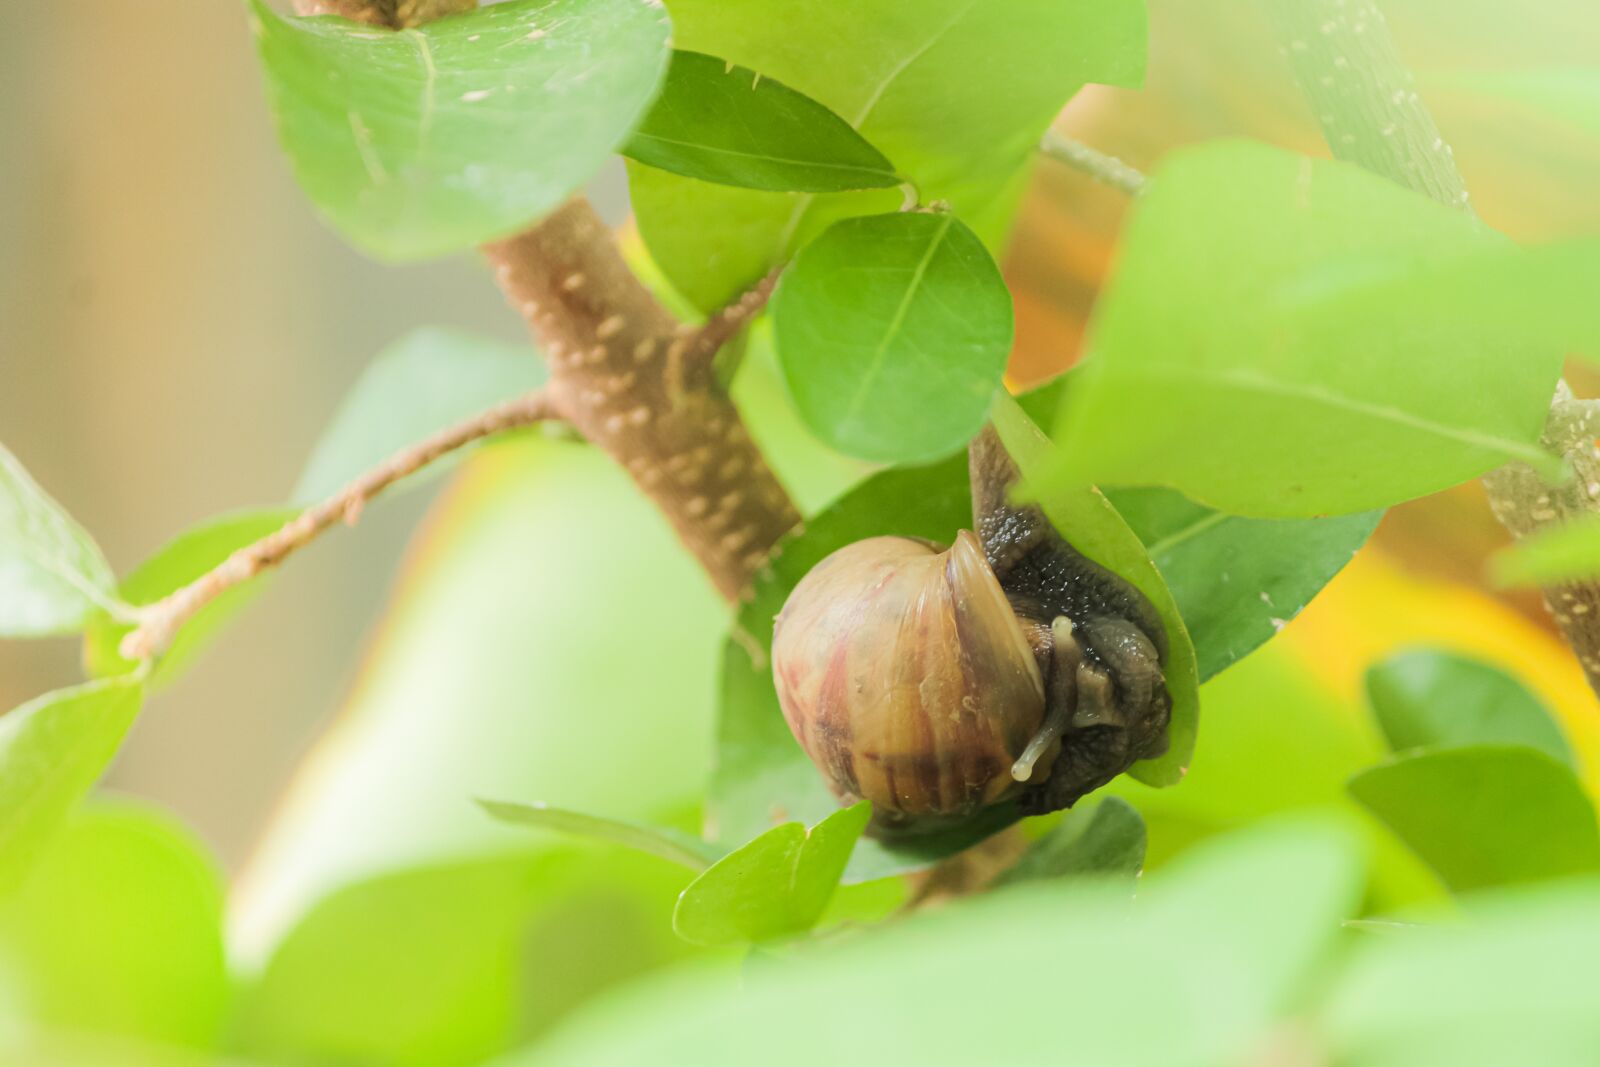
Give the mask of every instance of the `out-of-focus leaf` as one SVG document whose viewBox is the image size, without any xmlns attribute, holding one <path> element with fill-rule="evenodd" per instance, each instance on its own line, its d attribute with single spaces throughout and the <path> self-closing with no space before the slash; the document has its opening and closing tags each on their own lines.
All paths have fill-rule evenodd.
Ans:
<svg viewBox="0 0 1600 1067">
<path fill-rule="evenodd" d="M 870 816 L 870 804 L 863 802 L 832 814 L 808 830 L 802 823 L 787 823 L 764 833 L 716 862 L 685 889 L 674 912 L 673 927 L 679 935 L 692 942 L 709 945 L 763 942 L 806 932 L 818 921 L 832 896 L 857 841 Z"/>
<path fill-rule="evenodd" d="M 1207 680 L 1275 636 L 1349 561 L 1375 529 L 1382 512 L 1367 512 L 1327 519 L 1259 520 L 1230 515 L 1196 504 L 1175 491 L 1162 489 L 1110 489 L 1105 494 L 1142 541 L 1166 582 L 1194 640 L 1200 680 Z"/>
<path fill-rule="evenodd" d="M 652 99 L 668 63 L 668 22 L 660 5 L 634 0 L 515 0 L 397 32 L 337 19 L 284 19 L 259 0 L 251 0 L 256 37 L 279 134 L 306 194 L 346 237 L 369 252 L 390 259 L 414 259 L 454 252 L 515 232 L 552 210 L 593 174 L 630 133 Z"/>
<path fill-rule="evenodd" d="M 612 842 L 697 870 L 703 870 L 724 856 L 724 849 L 688 834 L 669 828 L 649 826 L 541 805 L 480 800 L 481 806 L 491 815 L 504 822 L 546 829 L 565 834 Z"/>
<path fill-rule="evenodd" d="M 98 780 L 115 755 L 142 704 L 143 683 L 135 676 L 93 682 L 47 694 L 0 716 L 0 894 L 21 881 L 68 814 Z"/>
<path fill-rule="evenodd" d="M 965 1067 L 977 1063 L 1042 1063 L 1062 1060 L 1114 1067 L 1173 1067 L 1246 1061 L 1263 1032 L 1329 950 L 1360 886 L 1349 843 L 1299 826 L 1292 832 L 1258 832 L 1207 850 L 1130 904 L 1124 888 L 1092 883 L 1022 887 L 896 925 L 875 935 L 773 967 L 748 969 L 738 987 L 715 977 L 683 973 L 635 990 L 579 1017 L 545 1046 L 499 1061 L 500 1067 L 658 1063 L 809 1065 L 826 1062 L 907 1062 L 932 1067 Z"/>
<path fill-rule="evenodd" d="M 12 1027 L 124 1036 L 198 1049 L 211 1047 L 220 1032 L 230 992 L 221 933 L 222 888 L 220 870 L 201 842 L 169 816 L 139 804 L 91 802 L 74 814 L 44 852 L 26 884 L 0 906 L 0 980 L 8 990 L 0 1014 Z"/>
<path fill-rule="evenodd" d="M 676 866 L 623 850 L 594 853 L 542 850 L 403 869 L 350 885 L 322 900 L 288 935 L 261 974 L 242 992 L 236 1042 L 240 1051 L 271 1063 L 391 1063 L 397 1067 L 468 1067 L 536 1033 L 583 999 L 620 980 L 684 955 L 669 929 L 670 905 L 689 875 Z"/>
<path fill-rule="evenodd" d="M 1366 676 L 1366 691 L 1380 726 L 1393 750 L 1472 744 L 1521 744 L 1540 750 L 1576 771 L 1575 756 L 1549 710 L 1518 680 L 1490 664 L 1444 651 L 1418 649 L 1399 653 L 1370 667 Z"/>
<path fill-rule="evenodd" d="M 1195 646 L 1162 575 L 1151 561 L 1143 544 L 1104 496 L 1091 486 L 1065 484 L 1048 488 L 1038 495 L 1038 505 L 1081 554 L 1133 585 L 1158 612 L 1167 630 L 1168 648 L 1162 671 L 1172 702 L 1167 751 L 1161 756 L 1139 761 L 1127 772 L 1138 780 L 1155 786 L 1175 785 L 1187 770 L 1198 727 L 1199 701 Z M 1024 486 L 1038 486 L 1050 452 L 1049 442 L 1010 396 L 1000 396 L 993 407 L 994 426 L 1017 464 Z"/>
<path fill-rule="evenodd" d="M 772 314 L 779 358 L 798 410 L 823 440 L 849 455 L 886 462 L 926 461 L 959 448 L 981 428 L 1005 370 L 1013 329 L 1010 295 L 996 265 L 974 233 L 952 215 L 905 212 L 839 221 L 803 251 L 785 273 L 773 301 Z"/>
<path fill-rule="evenodd" d="M 120 585 L 120 597 L 130 604 L 141 605 L 155 602 L 209 572 L 236 551 L 275 531 L 297 513 L 291 509 L 244 512 L 211 520 L 179 535 L 132 571 Z M 233 588 L 210 602 L 184 625 L 151 674 L 152 686 L 172 680 L 230 618 L 262 591 L 265 575 Z M 121 657 L 118 644 L 133 627 L 102 613 L 91 621 L 85 633 L 83 656 L 87 671 L 96 678 L 124 674 L 137 670 L 138 663 Z"/>
<path fill-rule="evenodd" d="M 1319 1028 L 1331 1038 L 1337 1062 L 1382 1067 L 1467 1065 L 1485 1067 L 1516 1063 L 1576 1065 L 1592 1061 L 1600 1006 L 1600 883 L 1586 878 L 1576 883 L 1474 897 L 1472 922 L 1420 926 L 1399 937 L 1371 939 L 1359 945 L 1319 1014 Z"/>
<path fill-rule="evenodd" d="M 295 503 L 309 505 L 320 501 L 395 453 L 485 409 L 540 387 L 546 379 L 545 367 L 529 347 L 504 343 L 454 329 L 420 328 L 381 351 L 358 380 L 318 442 L 294 492 Z M 450 458 L 434 463 L 402 485 L 415 484 L 449 466 Z"/>
<path fill-rule="evenodd" d="M 1540 67 L 1519 69 L 1465 71 L 1433 78 L 1430 82 L 1444 87 L 1461 89 L 1527 106 L 1550 115 L 1593 137 L 1600 138 L 1600 67 Z"/>
<path fill-rule="evenodd" d="M 1574 244 L 1521 250 L 1474 220 L 1350 165 L 1310 160 L 1257 144 L 1223 141 L 1169 156 L 1133 209 L 1114 277 L 1096 310 L 1090 357 L 1075 374 L 1055 434 L 1062 447 L 1052 473 L 1064 481 L 1171 486 L 1212 507 L 1259 517 L 1309 517 L 1383 506 L 1457 484 L 1511 458 L 1553 471 L 1558 464 L 1537 446 L 1564 355 L 1596 337 L 1593 291 L 1600 282 L 1600 245 Z"/>
<path fill-rule="evenodd" d="M 1137 810 L 1120 797 L 1108 796 L 1075 808 L 996 881 L 998 887 L 1043 880 L 1089 877 L 1107 877 L 1133 882 L 1143 867 L 1145 848 L 1145 828 Z"/>
<path fill-rule="evenodd" d="M 707 182 L 770 191 L 827 192 L 896 186 L 901 182 L 891 162 L 827 107 L 775 80 L 712 56 L 682 50 L 674 52 L 662 91 L 623 151 L 632 159 L 666 171 Z"/>
<path fill-rule="evenodd" d="M 1585 516 L 1570 522 L 1540 531 L 1497 553 L 1491 560 L 1490 569 L 1493 580 L 1501 586 L 1548 585 L 1600 575 L 1600 517 Z"/>
<path fill-rule="evenodd" d="M 617 818 L 664 824 L 703 790 L 711 746 L 716 652 L 725 634 L 728 610 L 659 514 L 608 458 L 588 446 L 527 435 L 474 454 L 411 555 L 412 564 L 335 730 L 322 743 L 257 854 L 236 907 L 237 953 L 255 961 L 300 914 L 333 889 L 393 869 L 500 849 L 531 847 L 528 831 L 489 820 L 469 798 L 528 794 L 569 810 L 602 810 Z"/>
<path fill-rule="evenodd" d="M 1518 745 L 1477 744 L 1404 755 L 1355 775 L 1348 785 L 1353 796 L 1386 824 L 1437 872 L 1452 889 L 1461 891 L 1600 871 L 1600 841 L 1594 809 L 1569 767 L 1543 752 Z"/>
<path fill-rule="evenodd" d="M 1143 75 L 1145 12 L 1139 0 L 927 0 L 912 7 L 897 0 L 745 0 L 673 0 L 674 44 L 762 72 L 833 110 L 889 158 L 919 189 L 925 201 L 947 200 L 993 249 L 1004 237 L 1034 146 L 1066 100 L 1088 81 L 1134 86 Z M 651 252 L 678 290 L 705 311 L 722 305 L 841 217 L 894 210 L 902 199 L 897 191 L 795 196 L 717 186 L 634 165 L 630 169 L 631 198 Z"/>
<path fill-rule="evenodd" d="M 115 605 L 115 575 L 91 537 L 38 485 L 10 452 L 0 445 L 0 637 L 36 637 L 68 633 L 81 629 L 96 612 Z"/>
</svg>

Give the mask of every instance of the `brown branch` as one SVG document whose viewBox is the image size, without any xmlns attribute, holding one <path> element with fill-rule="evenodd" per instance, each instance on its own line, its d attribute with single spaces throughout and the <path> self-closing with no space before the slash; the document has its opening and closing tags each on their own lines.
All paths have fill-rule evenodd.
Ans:
<svg viewBox="0 0 1600 1067">
<path fill-rule="evenodd" d="M 1268 0 L 1297 81 L 1316 114 L 1334 157 L 1354 162 L 1447 205 L 1474 213 L 1454 158 L 1398 56 L 1383 15 L 1374 0 Z M 1564 381 L 1558 385 L 1542 444 L 1567 460 L 1576 477 L 1561 485 L 1551 485 L 1524 464 L 1514 463 L 1490 472 L 1482 478 L 1495 517 L 1518 539 L 1600 511 L 1600 459 L 1595 448 L 1597 425 L 1592 402 L 1576 400 Z M 1584 580 L 1543 589 L 1547 605 L 1595 691 L 1600 695 L 1600 582 Z"/>
<path fill-rule="evenodd" d="M 124 637 L 119 648 L 124 659 L 147 660 L 165 651 L 180 628 L 200 610 L 223 593 L 278 564 L 337 523 L 355 525 L 365 504 L 396 482 L 444 456 L 482 438 L 560 416 L 545 391 L 536 391 L 478 414 L 397 453 L 378 466 L 361 475 L 325 501 L 309 508 L 268 536 L 237 551 L 214 569 L 159 601 L 138 609 L 139 626 Z"/>
</svg>

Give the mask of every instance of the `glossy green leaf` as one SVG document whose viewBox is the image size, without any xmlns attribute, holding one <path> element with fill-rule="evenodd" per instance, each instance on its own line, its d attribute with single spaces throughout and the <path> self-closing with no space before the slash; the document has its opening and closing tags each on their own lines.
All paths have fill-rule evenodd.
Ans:
<svg viewBox="0 0 1600 1067">
<path fill-rule="evenodd" d="M 842 220 L 803 250 L 786 272 L 773 299 L 772 314 L 778 355 L 797 408 L 817 435 L 837 449 L 860 458 L 890 462 L 924 461 L 959 449 L 982 427 L 1005 370 L 1013 333 L 1011 298 L 997 267 L 974 233 L 952 215 L 909 212 Z"/>
<path fill-rule="evenodd" d="M 386 259 L 415 259 L 459 251 L 520 230 L 556 207 L 599 169 L 642 117 L 666 69 L 668 22 L 660 5 L 638 0 L 513 0 L 397 33 L 337 19 L 285 19 L 252 0 L 256 38 L 278 131 L 302 186 L 321 211 L 355 244 Z"/>
<path fill-rule="evenodd" d="M 235 1039 L 237 1050 L 268 1063 L 378 1063 L 404 1067 L 475 1064 L 536 1034 L 584 998 L 642 971 L 681 958 L 686 950 L 669 929 L 671 902 L 689 876 L 682 868 L 624 850 L 590 854 L 545 849 L 408 867 L 350 884 L 322 900 L 293 927 L 259 976 L 242 990 Z"/>
<path fill-rule="evenodd" d="M 1096 311 L 1089 359 L 1076 374 L 1056 430 L 1062 448 L 1054 473 L 1064 481 L 1170 486 L 1219 510 L 1264 517 L 1306 517 L 1380 507 L 1448 487 L 1513 458 L 1553 471 L 1555 461 L 1536 446 L 1563 356 L 1596 337 L 1593 291 L 1600 282 L 1600 248 L 1579 244 L 1521 250 L 1471 218 L 1344 163 L 1320 162 L 1247 142 L 1222 142 L 1174 153 L 1154 176 L 1126 229 L 1117 269 Z"/>
<path fill-rule="evenodd" d="M 696 870 L 702 870 L 719 860 L 725 853 L 724 849 L 688 834 L 668 828 L 649 826 L 541 805 L 480 800 L 480 805 L 493 817 L 508 823 L 545 829 L 574 836 L 612 842 Z"/>
<path fill-rule="evenodd" d="M 1108 877 L 1132 883 L 1143 868 L 1146 839 L 1144 823 L 1136 809 L 1121 797 L 1107 796 L 1076 806 L 1044 837 L 1034 843 L 1024 855 L 995 882 L 998 887 L 1045 880 L 1091 877 Z"/>
<path fill-rule="evenodd" d="M 81 629 L 94 613 L 115 603 L 115 580 L 108 563 L 90 536 L 38 485 L 10 452 L 0 445 L 0 637 L 36 637 L 68 633 Z"/>
<path fill-rule="evenodd" d="M 758 1062 L 773 1067 L 813 1067 L 821 1062 L 914 1063 L 928 1067 L 1069 1062 L 1109 1067 L 1181 1067 L 1244 1062 L 1259 1049 L 1262 1034 L 1326 957 L 1356 899 L 1360 879 L 1348 842 L 1298 825 L 1293 831 L 1258 832 L 1207 850 L 1129 903 L 1125 888 L 1100 884 L 1044 884 L 978 898 L 773 967 L 747 969 L 737 984 L 719 976 L 689 973 L 669 976 L 593 1008 L 537 1049 L 498 1061 L 498 1067 L 693 1063 L 711 1067 Z"/>
<path fill-rule="evenodd" d="M 305 506 L 321 501 L 395 453 L 485 409 L 540 387 L 547 378 L 543 364 L 528 346 L 508 344 L 454 329 L 423 328 L 406 335 L 380 353 L 357 381 L 315 447 L 294 493 L 294 501 Z M 402 485 L 416 484 L 450 465 L 449 456 Z"/>
<path fill-rule="evenodd" d="M 1162 671 L 1172 703 L 1166 754 L 1136 763 L 1127 773 L 1145 784 L 1164 786 L 1177 783 L 1185 773 L 1194 748 L 1199 712 L 1199 682 L 1195 647 L 1166 582 L 1149 557 L 1142 542 L 1103 494 L 1093 487 L 1069 485 L 1048 488 L 1037 496 L 1039 506 L 1079 553 L 1133 585 L 1158 612 L 1167 630 L 1168 648 Z M 1050 443 L 1011 397 L 1002 394 L 993 405 L 994 427 L 1019 468 L 1024 488 L 1038 486 L 1051 453 Z"/>
<path fill-rule="evenodd" d="M 20 881 L 68 814 L 97 781 L 112 760 L 141 706 L 144 685 L 135 677 L 93 682 L 43 695 L 0 716 L 0 893 Z"/>
<path fill-rule="evenodd" d="M 1145 13 L 1139 0 L 928 0 L 910 7 L 899 0 L 744 0 L 671 0 L 675 44 L 762 72 L 831 109 L 881 151 L 917 186 L 925 202 L 943 199 L 995 250 L 1007 229 L 1034 146 L 1067 99 L 1089 80 L 1135 86 L 1143 74 Z M 729 300 L 843 216 L 893 211 L 903 200 L 898 191 L 815 195 L 774 193 L 717 186 L 635 165 L 630 167 L 631 199 L 651 253 L 677 289 L 707 311 Z"/>
<path fill-rule="evenodd" d="M 210 571 L 238 550 L 275 531 L 297 513 L 291 509 L 244 512 L 211 520 L 179 535 L 131 572 L 120 585 L 119 596 L 131 605 L 153 603 Z M 179 632 L 151 675 L 152 686 L 172 680 L 228 621 L 264 589 L 265 574 L 225 592 L 201 609 Z M 87 672 L 96 677 L 126 674 L 137 669 L 138 664 L 121 656 L 118 645 L 133 625 L 120 623 L 103 612 L 91 621 L 85 633 L 83 656 Z"/>
<path fill-rule="evenodd" d="M 674 53 L 662 91 L 623 152 L 642 164 L 702 181 L 768 191 L 828 192 L 897 186 L 901 181 L 890 161 L 831 110 L 778 81 L 713 56 L 679 50 Z"/>
<path fill-rule="evenodd" d="M 1201 681 L 1209 679 L 1277 634 L 1345 566 L 1366 541 L 1381 518 L 1381 512 L 1366 512 L 1326 519 L 1290 520 L 1259 520 L 1230 515 L 1197 504 L 1174 491 L 1162 489 L 1110 489 L 1105 494 L 1142 541 L 1166 581 L 1194 641 Z"/>
<path fill-rule="evenodd" d="M 764 942 L 806 932 L 818 921 L 837 887 L 857 841 L 870 818 L 870 804 L 864 802 L 833 813 L 808 830 L 802 823 L 789 823 L 773 828 L 715 862 L 684 890 L 674 911 L 673 928 L 685 940 L 708 945 Z"/>
<path fill-rule="evenodd" d="M 1566 739 L 1549 709 L 1520 681 L 1491 664 L 1444 651 L 1417 649 L 1393 655 L 1369 668 L 1365 677 L 1368 699 L 1391 748 L 1397 751 L 1442 746 L 1485 744 L 1518 744 L 1537 749 L 1576 771 L 1575 758 Z"/>
<path fill-rule="evenodd" d="M 19 1029 L 39 1028 L 131 1037 L 194 1049 L 212 1047 L 221 1031 L 230 993 L 221 929 L 223 889 L 220 869 L 199 840 L 168 815 L 135 803 L 96 801 L 71 815 L 22 888 L 0 904 L 0 982 L 9 990 L 0 1017 Z"/>
<path fill-rule="evenodd" d="M 1457 891 L 1600 871 L 1600 841 L 1594 809 L 1570 768 L 1541 751 L 1516 745 L 1478 744 L 1404 755 L 1355 775 L 1349 782 L 1350 793 L 1387 825 Z"/>
<path fill-rule="evenodd" d="M 1585 516 L 1567 523 L 1542 530 L 1497 553 L 1490 561 L 1491 577 L 1501 586 L 1535 586 L 1555 584 L 1566 581 L 1590 578 L 1600 573 L 1600 517 Z"/>
</svg>

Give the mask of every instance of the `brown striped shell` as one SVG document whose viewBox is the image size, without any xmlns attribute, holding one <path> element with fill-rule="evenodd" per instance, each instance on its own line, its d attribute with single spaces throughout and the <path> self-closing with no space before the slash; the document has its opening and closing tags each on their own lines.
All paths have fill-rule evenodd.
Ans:
<svg viewBox="0 0 1600 1067">
<path fill-rule="evenodd" d="M 777 619 L 772 647 L 775 683 L 786 720 L 798 741 L 843 800 L 869 799 L 881 824 L 910 824 L 933 817 L 964 817 L 1021 789 L 1011 767 L 1040 729 L 1045 710 L 1044 683 L 1029 642 L 974 534 L 964 530 L 948 551 L 905 537 L 877 537 L 850 544 L 824 559 L 796 586 Z M 1035 764 L 1030 782 L 1047 777 L 1056 748 Z"/>
</svg>

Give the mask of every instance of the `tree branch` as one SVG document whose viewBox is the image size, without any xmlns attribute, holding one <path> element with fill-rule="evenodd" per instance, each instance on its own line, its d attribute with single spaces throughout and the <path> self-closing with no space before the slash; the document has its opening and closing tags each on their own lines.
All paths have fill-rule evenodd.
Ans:
<svg viewBox="0 0 1600 1067">
<path fill-rule="evenodd" d="M 1399 58 L 1381 11 L 1374 0 L 1267 0 L 1283 41 L 1283 50 L 1336 158 L 1354 162 L 1449 206 L 1472 213 L 1467 191 L 1452 154 Z M 1514 463 L 1490 472 L 1483 480 L 1494 515 L 1517 539 L 1600 511 L 1600 459 L 1594 443 L 1599 426 L 1592 402 L 1577 400 L 1564 382 L 1558 384 L 1542 445 L 1567 460 L 1576 477 L 1558 486 L 1549 484 L 1524 464 Z M 1545 601 L 1596 694 L 1600 696 L 1600 583 L 1587 580 L 1544 588 Z"/>
<path fill-rule="evenodd" d="M 324 501 L 307 509 L 272 534 L 237 551 L 211 571 L 159 601 L 138 609 L 139 625 L 122 639 L 119 650 L 125 659 L 146 660 L 165 651 L 180 628 L 200 610 L 223 593 L 278 564 L 338 522 L 354 525 L 366 503 L 396 482 L 457 449 L 483 438 L 559 416 L 548 395 L 541 390 L 496 406 L 401 451 L 353 481 Z"/>
<path fill-rule="evenodd" d="M 1037 148 L 1042 154 L 1080 170 L 1096 180 L 1131 196 L 1137 196 L 1143 189 L 1147 177 L 1140 171 L 1117 158 L 1101 152 L 1088 145 L 1049 129 Z"/>
</svg>

